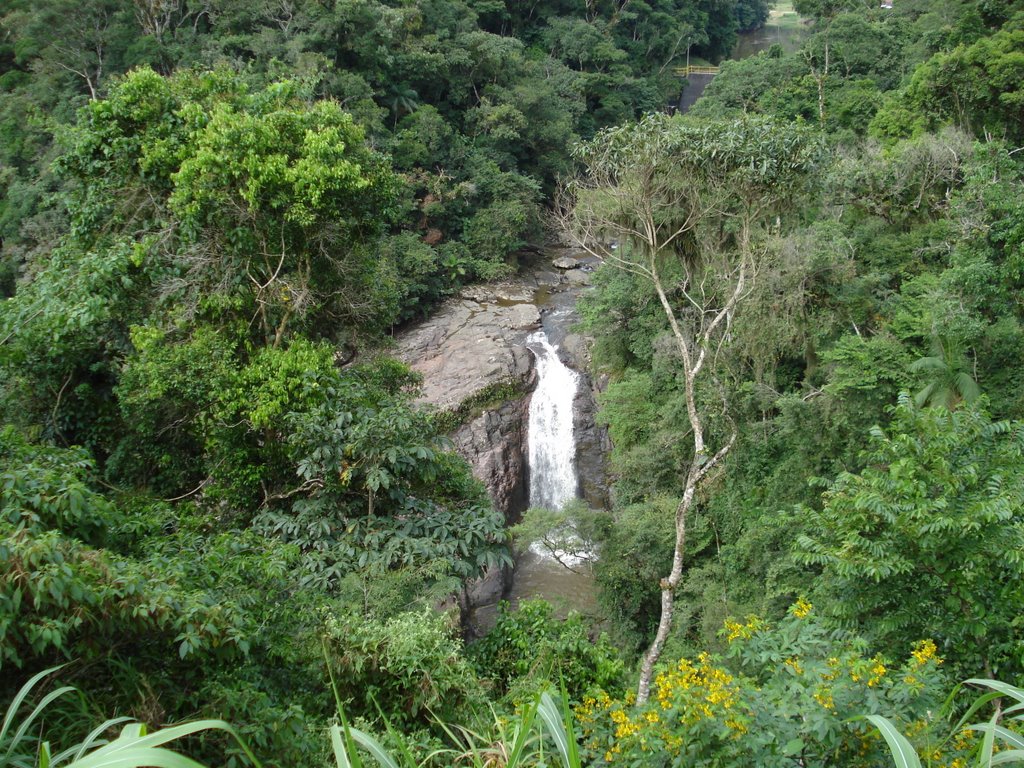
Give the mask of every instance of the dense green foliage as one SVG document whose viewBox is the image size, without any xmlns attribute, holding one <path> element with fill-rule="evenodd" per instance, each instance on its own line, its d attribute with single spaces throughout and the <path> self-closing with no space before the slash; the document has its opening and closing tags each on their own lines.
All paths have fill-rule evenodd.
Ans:
<svg viewBox="0 0 1024 768">
<path fill-rule="evenodd" d="M 544 601 L 523 601 L 514 612 L 506 602 L 501 603 L 494 628 L 483 638 L 471 646 L 470 655 L 484 676 L 493 680 L 500 693 L 512 693 L 513 698 L 522 697 L 524 688 L 532 693 L 558 681 L 576 701 L 593 689 L 615 690 L 622 684 L 623 664 L 604 634 L 592 641 L 582 617 L 574 613 L 563 621 L 556 620 L 552 606 Z"/>
<path fill-rule="evenodd" d="M 504 759 L 526 765 L 553 764 L 559 712 L 540 692 L 562 686 L 581 731 L 582 765 L 884 765 L 898 730 L 926 763 L 959 766 L 983 753 L 940 705 L 952 679 L 1021 675 L 1024 286 L 1024 3 L 978 0 L 797 0 L 808 27 L 800 49 L 725 62 L 739 33 L 767 19 L 765 0 L 547 0 L 310 0 L 249 4 L 227 0 L 11 0 L 0 15 L 0 698 L 58 662 L 84 698 L 55 696 L 46 738 L 70 744 L 100 712 L 160 725 L 196 716 L 226 719 L 267 765 L 321 765 L 371 738 L 425 766 Z M 441 415 L 417 408 L 418 376 L 386 355 L 388 336 L 470 282 L 510 274 L 518 249 L 541 242 L 547 212 L 575 204 L 608 257 L 581 305 L 612 448 L 612 508 L 547 511 L 528 518 L 579 532 L 595 552 L 602 626 L 574 614 L 560 622 L 545 602 L 502 608 L 489 635 L 465 648 L 457 622 L 437 611 L 484 571 L 509 565 L 505 524 L 442 432 L 524 392 L 503 381 Z M 673 616 L 647 704 L 635 706 L 633 665 L 659 626 L 674 542 L 683 557 Z M 723 67 L 689 115 L 661 115 L 680 90 L 675 68 L 689 57 Z M 250 760 L 234 738 L 195 726 L 182 748 L 195 758 L 235 766 Z M 25 763 L 42 753 L 4 725 L 0 738 Z M 331 725 L 343 709 L 357 730 Z"/>
<path fill-rule="evenodd" d="M 1021 664 L 1019 631 L 1021 559 L 1024 546 L 1021 515 L 1024 510 L 1021 423 L 991 422 L 982 411 L 963 409 L 945 412 L 941 409 L 916 410 L 904 398 L 897 410 L 888 435 L 875 428 L 866 466 L 860 474 L 842 473 L 823 495 L 823 510 L 803 508 L 796 513 L 806 518 L 806 533 L 801 536 L 799 558 L 822 568 L 821 588 L 834 612 L 890 650 L 906 649 L 913 637 L 929 636 L 939 641 L 944 656 L 960 670 L 991 670 L 1005 678 L 1017 674 Z"/>
<path fill-rule="evenodd" d="M 0 112 L 0 235 L 4 243 L 5 290 L 24 259 L 51 248 L 64 222 L 44 201 L 60 182 L 47 171 L 54 134 L 88 98 L 107 97 L 120 74 L 144 65 L 164 75 L 183 68 L 230 67 L 255 91 L 284 75 L 302 83 L 309 96 L 336 101 L 361 125 L 377 146 L 390 152 L 402 182 L 393 233 L 401 239 L 375 246 L 395 254 L 402 267 L 394 277 L 408 293 L 400 313 L 407 318 L 473 275 L 489 276 L 505 270 L 507 254 L 538 233 L 541 194 L 567 166 L 568 145 L 577 136 L 659 107 L 679 94 L 672 68 L 692 48 L 694 54 L 717 60 L 729 54 L 739 29 L 755 28 L 767 14 L 766 0 L 655 0 L 639 3 L 531 3 L 460 0 L 407 3 L 304 0 L 249 8 L 226 0 L 95 0 L 82 12 L 67 0 L 14 1 L 0 15 L 0 90 L 5 96 Z M 230 140 L 230 132 L 215 127 L 206 147 Z"/>
<path fill-rule="evenodd" d="M 809 3 L 800 8 L 817 21 L 798 54 L 775 50 L 738 62 L 727 62 L 687 119 L 725 121 L 752 114 L 818 124 L 831 150 L 809 188 L 777 218 L 764 239 L 762 268 L 734 314 L 727 340 L 716 347 L 710 380 L 697 386 L 696 401 L 708 421 L 711 445 L 738 435 L 724 466 L 698 488 L 698 515 L 688 525 L 685 570 L 670 648 L 690 653 L 723 647 L 716 631 L 724 618 L 751 613 L 777 618 L 796 595 L 811 593 L 825 618 L 864 637 L 873 649 L 904 654 L 915 642 L 932 637 L 959 676 L 1015 675 L 1020 670 L 1017 571 L 1020 499 L 1015 484 L 1022 400 L 1017 361 L 1024 339 L 1018 298 L 1022 175 L 1015 103 L 1022 9 L 1014 4 L 900 2 L 893 11 L 849 3 Z M 665 311 L 648 278 L 614 258 L 583 305 L 587 326 L 597 337 L 594 361 L 611 376 L 601 409 L 614 443 L 615 505 L 596 574 L 617 636 L 637 650 L 650 640 L 658 617 L 658 579 L 668 572 L 671 537 L 668 516 L 677 505 L 694 455 L 677 438 L 688 429 L 683 367 Z M 686 326 L 695 299 L 686 284 L 668 279 L 666 292 Z"/>
</svg>

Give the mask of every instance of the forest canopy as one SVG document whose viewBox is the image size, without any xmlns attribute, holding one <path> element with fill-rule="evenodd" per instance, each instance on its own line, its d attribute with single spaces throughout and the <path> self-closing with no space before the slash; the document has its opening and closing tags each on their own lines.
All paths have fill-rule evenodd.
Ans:
<svg viewBox="0 0 1024 768">
<path fill-rule="evenodd" d="M 516 754 L 522 765 L 551 764 L 562 718 L 578 748 L 575 765 L 887 765 L 895 742 L 937 766 L 992 761 L 993 738 L 1019 739 L 1013 712 L 985 697 L 967 714 L 991 726 L 959 731 L 965 678 L 1020 681 L 1022 654 L 1024 255 L 1024 3 L 965 0 L 796 0 L 792 5 L 755 0 L 303 0 L 251 3 L 223 0 L 10 0 L 0 13 L 0 700 L 14 702 L 0 739 L 0 761 L 45 762 L 29 704 L 43 700 L 45 740 L 69 746 L 109 716 L 134 718 L 154 728 L 204 716 L 232 722 L 242 742 L 215 728 L 190 736 L 179 748 L 205 764 L 248 765 L 247 747 L 269 765 L 324 765 L 355 726 L 412 766 Z M 609 508 L 545 510 L 526 521 L 570 525 L 596 553 L 597 615 L 562 618 L 544 601 L 502 607 L 488 636 L 468 644 L 448 606 L 480 575 L 512 565 L 508 524 L 446 435 L 455 417 L 420 406 L 420 376 L 390 356 L 391 339 L 472 283 L 514 275 L 524 252 L 569 235 L 603 262 L 578 305 L 609 449 Z M 791 28 L 794 42 L 734 60 L 738 35 L 770 23 Z M 676 115 L 686 63 L 720 67 L 693 109 Z M 473 405 L 480 411 L 525 393 L 503 386 Z M 562 688 L 564 710 L 543 710 L 541 692 Z M 58 692 L 56 678 L 82 690 L 80 699 Z M 16 698 L 30 680 L 36 697 Z"/>
</svg>

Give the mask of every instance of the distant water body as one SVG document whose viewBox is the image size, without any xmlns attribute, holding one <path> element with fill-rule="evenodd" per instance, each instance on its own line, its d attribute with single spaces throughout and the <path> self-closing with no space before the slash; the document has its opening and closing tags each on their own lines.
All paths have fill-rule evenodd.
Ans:
<svg viewBox="0 0 1024 768">
<path fill-rule="evenodd" d="M 772 11 L 768 21 L 763 28 L 745 33 L 741 33 L 732 59 L 742 59 L 752 56 L 778 43 L 787 54 L 797 51 L 810 32 L 809 26 L 793 11 L 791 2 L 779 2 Z"/>
</svg>

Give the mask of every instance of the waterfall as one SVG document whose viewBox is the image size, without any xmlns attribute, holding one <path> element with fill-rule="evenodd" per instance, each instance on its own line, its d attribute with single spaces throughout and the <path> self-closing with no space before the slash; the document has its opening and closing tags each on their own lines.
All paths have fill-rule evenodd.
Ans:
<svg viewBox="0 0 1024 768">
<path fill-rule="evenodd" d="M 578 484 L 575 463 L 575 446 L 573 423 L 573 404 L 579 384 L 579 375 L 562 363 L 543 330 L 530 334 L 526 341 L 536 358 L 538 382 L 530 404 L 528 428 L 530 483 L 530 506 L 559 510 L 566 502 L 576 498 Z"/>
</svg>

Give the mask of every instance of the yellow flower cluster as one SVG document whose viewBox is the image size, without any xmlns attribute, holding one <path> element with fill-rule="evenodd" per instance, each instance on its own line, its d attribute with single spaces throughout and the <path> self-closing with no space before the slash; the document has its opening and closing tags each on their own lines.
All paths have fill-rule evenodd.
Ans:
<svg viewBox="0 0 1024 768">
<path fill-rule="evenodd" d="M 835 705 L 831 688 L 823 687 L 818 688 L 813 695 L 814 700 L 825 709 L 832 711 L 835 711 Z"/>
<path fill-rule="evenodd" d="M 641 730 L 641 726 L 639 722 L 634 722 L 622 709 L 613 709 L 610 714 L 611 721 L 616 724 L 615 739 L 624 739 L 637 733 Z"/>
<path fill-rule="evenodd" d="M 603 690 L 596 696 L 585 696 L 581 704 L 575 707 L 574 711 L 577 718 L 581 723 L 588 724 L 595 722 L 595 716 L 600 714 L 611 708 L 613 703 L 610 697 Z"/>
<path fill-rule="evenodd" d="M 746 640 L 751 638 L 756 632 L 761 630 L 766 626 L 762 619 L 756 616 L 752 615 L 747 618 L 746 624 L 731 620 L 725 620 L 724 627 L 727 641 L 731 643 L 738 639 Z"/>
<path fill-rule="evenodd" d="M 876 655 L 872 660 L 872 665 L 870 669 L 871 675 L 867 682 L 868 687 L 873 687 L 883 680 L 887 670 L 880 656 Z"/>
<path fill-rule="evenodd" d="M 794 605 L 789 609 L 791 614 L 798 619 L 804 619 L 811 613 L 813 606 L 811 603 L 802 597 L 800 597 Z"/>
<path fill-rule="evenodd" d="M 731 674 L 713 665 L 708 654 L 702 653 L 698 657 L 696 666 L 689 659 L 683 659 L 674 667 L 658 675 L 655 681 L 656 698 L 663 711 L 674 707 L 682 710 L 678 720 L 684 724 L 691 725 L 703 719 L 714 719 L 717 710 L 727 716 L 724 721 L 727 726 L 739 733 L 746 732 L 746 726 L 734 717 L 727 717 L 739 702 L 739 687 Z"/>
<path fill-rule="evenodd" d="M 691 728 L 706 728 L 718 738 L 739 739 L 748 729 L 749 712 L 742 706 L 739 683 L 726 670 L 716 667 L 710 654 L 702 653 L 692 660 L 685 658 L 673 667 L 656 676 L 651 692 L 651 699 L 645 707 L 635 708 L 636 697 L 631 693 L 620 699 L 613 699 L 603 692 L 585 697 L 575 711 L 581 725 L 587 749 L 603 754 L 605 763 L 615 763 L 636 752 L 678 755 L 692 735 Z"/>
<path fill-rule="evenodd" d="M 933 640 L 927 639 L 916 642 L 911 655 L 914 661 L 914 665 L 918 667 L 922 666 L 932 659 L 937 665 L 941 665 L 943 661 L 937 654 L 937 648 Z"/>
<path fill-rule="evenodd" d="M 802 666 L 798 657 L 792 657 L 787 659 L 783 662 L 785 666 L 789 667 L 795 675 L 802 675 L 804 671 Z"/>
<path fill-rule="evenodd" d="M 909 662 L 909 669 L 902 681 L 908 685 L 913 686 L 921 685 L 920 681 L 915 673 L 917 672 L 929 662 L 933 662 L 937 665 L 943 664 L 943 659 L 937 655 L 937 648 L 933 640 L 927 639 L 916 642 L 914 645 Z"/>
</svg>

